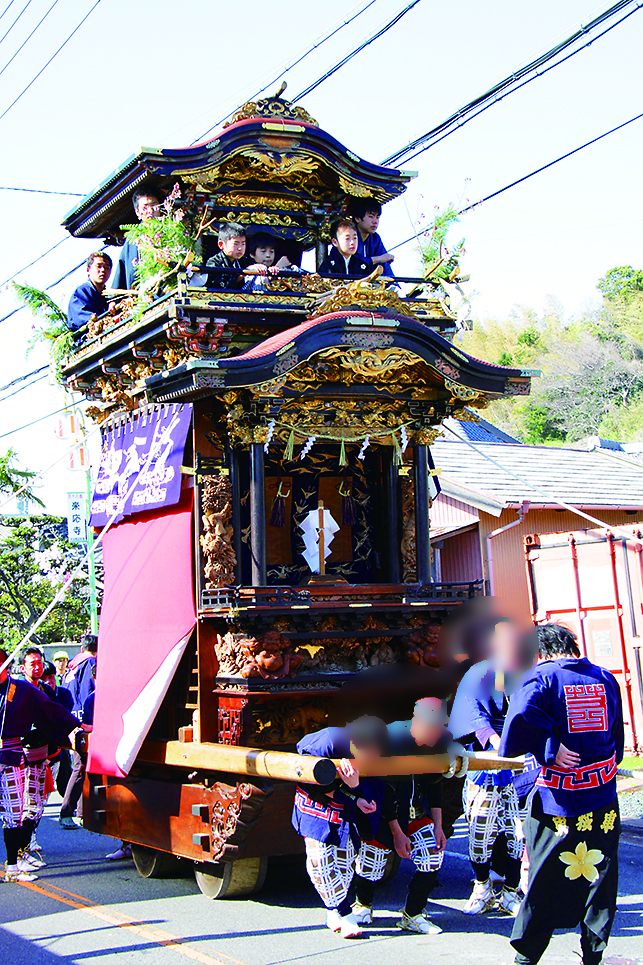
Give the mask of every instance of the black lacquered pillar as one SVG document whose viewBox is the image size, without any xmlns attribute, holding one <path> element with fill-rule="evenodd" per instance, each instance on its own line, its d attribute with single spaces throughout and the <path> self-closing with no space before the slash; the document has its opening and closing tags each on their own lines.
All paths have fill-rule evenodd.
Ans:
<svg viewBox="0 0 643 965">
<path fill-rule="evenodd" d="M 390 583 L 397 584 L 401 583 L 401 535 L 399 497 L 399 479 L 397 467 L 394 463 L 394 449 L 390 447 L 382 447 L 382 469 L 384 489 L 384 499 L 387 517 L 387 550 L 388 554 L 387 577 Z"/>
<path fill-rule="evenodd" d="M 428 445 L 415 445 L 414 450 L 414 480 L 415 502 L 416 553 L 417 563 L 417 579 L 419 583 L 426 583 L 431 582 L 430 539 L 430 530 L 429 507 L 430 501 L 429 478 Z"/>
<path fill-rule="evenodd" d="M 250 522 L 251 570 L 253 586 L 265 586 L 267 581 L 266 568 L 266 531 L 265 508 L 264 455 L 263 443 L 251 443 L 250 448 Z"/>
</svg>

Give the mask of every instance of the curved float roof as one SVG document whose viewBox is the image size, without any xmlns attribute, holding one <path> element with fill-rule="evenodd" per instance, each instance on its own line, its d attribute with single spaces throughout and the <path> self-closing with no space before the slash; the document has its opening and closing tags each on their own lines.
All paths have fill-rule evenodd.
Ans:
<svg viewBox="0 0 643 965">
<path fill-rule="evenodd" d="M 137 187 L 149 180 L 168 190 L 178 179 L 188 188 L 212 197 L 233 191 L 274 192 L 277 197 L 296 197 L 311 206 L 335 205 L 347 196 L 359 197 L 374 196 L 382 203 L 399 196 L 416 173 L 370 163 L 359 157 L 324 130 L 302 109 L 275 97 L 244 105 L 217 136 L 200 144 L 180 149 L 141 148 L 76 205 L 65 217 L 62 225 L 75 237 L 105 237 L 132 220 L 131 195 Z"/>
</svg>

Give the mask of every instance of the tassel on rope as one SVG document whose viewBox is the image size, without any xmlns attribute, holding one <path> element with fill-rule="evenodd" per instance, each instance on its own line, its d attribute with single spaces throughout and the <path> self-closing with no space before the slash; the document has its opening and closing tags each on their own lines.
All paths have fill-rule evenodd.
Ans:
<svg viewBox="0 0 643 965">
<path fill-rule="evenodd" d="M 348 462 L 345 445 L 344 439 L 341 440 L 339 459 L 339 466 L 344 467 L 348 466 Z"/>
<path fill-rule="evenodd" d="M 284 528 L 286 516 L 285 509 L 285 500 L 290 494 L 290 490 L 286 493 L 283 492 L 283 482 L 281 476 L 282 470 L 282 466 L 280 463 L 278 479 L 277 491 L 272 504 L 270 519 L 269 521 L 270 525 L 279 528 Z"/>
<path fill-rule="evenodd" d="M 357 513 L 355 503 L 352 494 L 352 487 L 349 486 L 346 473 L 344 472 L 343 480 L 339 488 L 339 492 L 342 498 L 342 525 L 347 526 L 354 526 L 357 522 Z"/>
<path fill-rule="evenodd" d="M 399 467 L 402 463 L 402 451 L 396 435 L 393 435 L 394 445 L 393 464 Z"/>
<path fill-rule="evenodd" d="M 283 457 L 285 461 L 292 461 L 294 454 L 294 438 L 295 440 L 294 430 L 291 430 L 287 442 Z"/>
</svg>

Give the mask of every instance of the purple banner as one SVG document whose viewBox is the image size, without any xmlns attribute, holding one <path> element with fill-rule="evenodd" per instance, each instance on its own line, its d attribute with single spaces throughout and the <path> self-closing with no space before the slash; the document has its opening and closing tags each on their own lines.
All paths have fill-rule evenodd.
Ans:
<svg viewBox="0 0 643 965">
<path fill-rule="evenodd" d="M 90 526 L 103 527 L 114 513 L 118 513 L 116 522 L 132 514 L 175 504 L 179 501 L 181 486 L 181 467 L 185 444 L 192 417 L 192 405 L 176 403 L 142 415 L 104 433 L 101 458 L 92 500 Z M 136 480 L 136 484 L 126 500 L 125 497 Z"/>
</svg>

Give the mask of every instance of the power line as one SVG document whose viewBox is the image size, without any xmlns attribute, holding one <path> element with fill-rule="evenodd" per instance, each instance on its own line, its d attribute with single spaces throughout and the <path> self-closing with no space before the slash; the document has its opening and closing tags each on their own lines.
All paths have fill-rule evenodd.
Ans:
<svg viewBox="0 0 643 965">
<path fill-rule="evenodd" d="M 7 6 L 0 15 L 1 20 L 13 4 L 14 0 L 10 0 L 9 4 Z"/>
<path fill-rule="evenodd" d="M 18 427 L 0 435 L 0 439 L 2 439 L 31 427 L 36 424 L 49 418 L 56 415 L 74 408 L 74 404 L 68 405 L 46 415 L 40 417 L 27 424 Z"/>
<path fill-rule="evenodd" d="M 6 115 L 30 88 L 67 44 L 77 32 L 102 0 L 97 0 L 88 12 L 82 19 L 45 64 L 21 92 L 5 110 L 0 116 L 1 121 Z"/>
<path fill-rule="evenodd" d="M 566 159 L 612 134 L 643 118 L 643 112 L 570 151 L 543 165 L 500 189 L 461 209 L 456 214 L 461 215 L 470 211 L 510 189 L 520 184 L 545 170 Z M 403 246 L 412 241 L 417 239 L 418 235 L 413 235 L 389 249 L 391 251 Z M 417 234 L 425 234 L 431 229 L 432 225 L 422 230 Z"/>
<path fill-rule="evenodd" d="M 86 197 L 83 193 L 49 190 L 7 186 L 0 186 L 0 190 L 19 192 L 36 193 L 40 194 L 55 195 L 81 197 Z"/>
<path fill-rule="evenodd" d="M 11 31 L 15 25 L 20 19 L 33 0 L 27 0 L 25 7 L 21 11 L 8 29 L 5 33 L 0 40 L 1 44 Z"/>
<path fill-rule="evenodd" d="M 8 400 L 22 391 L 32 387 L 42 380 L 47 378 L 47 373 L 40 375 L 40 376 L 29 383 L 20 387 L 13 392 L 6 396 L 0 398 L 0 404 Z"/>
<path fill-rule="evenodd" d="M 413 0 L 408 5 L 383 27 L 367 40 L 363 42 L 340 61 L 300 93 L 294 97 L 292 102 L 295 103 L 314 90 L 367 47 L 378 39 L 394 26 L 421 1 L 419 0 Z"/>
<path fill-rule="evenodd" d="M 621 0 L 586 25 L 526 66 L 514 72 L 481 95 L 477 97 L 425 134 L 419 137 L 400 150 L 384 159 L 383 164 L 397 163 L 402 159 L 408 162 L 433 146 L 501 100 L 557 67 L 611 31 L 643 7 L 643 0 Z M 598 26 L 613 18 L 626 7 L 630 7 L 634 3 L 635 7 L 595 37 L 588 39 L 574 50 L 544 69 L 540 68 L 585 37 Z"/>
<path fill-rule="evenodd" d="M 252 100 L 257 97 L 268 88 L 271 87 L 287 73 L 300 63 L 308 56 L 324 44 L 346 26 L 350 24 L 360 16 L 374 4 L 378 0 L 369 0 L 369 2 L 351 17 L 340 24 L 319 41 L 310 47 L 294 61 L 285 68 L 270 81 L 260 89 L 250 96 L 247 100 Z M 200 142 L 212 131 L 220 124 L 234 113 L 234 110 L 215 122 L 212 126 L 193 141 L 192 145 Z"/>
<path fill-rule="evenodd" d="M 4 72 L 18 55 L 34 34 L 42 24 L 49 14 L 57 4 L 59 0 L 54 0 L 54 2 L 31 32 L 12 56 L 10 59 L 0 71 L 0 75 Z"/>
<path fill-rule="evenodd" d="M 12 387 L 18 383 L 30 377 L 41 373 L 50 367 L 46 365 L 15 379 L 11 382 L 1 387 L 0 388 L 0 392 Z"/>
<path fill-rule="evenodd" d="M 28 264 L 24 266 L 0 284 L 0 289 L 2 288 L 24 271 L 31 267 L 39 261 L 41 260 L 65 242 L 69 240 L 70 236 L 68 235 L 59 241 L 50 248 Z"/>
</svg>

